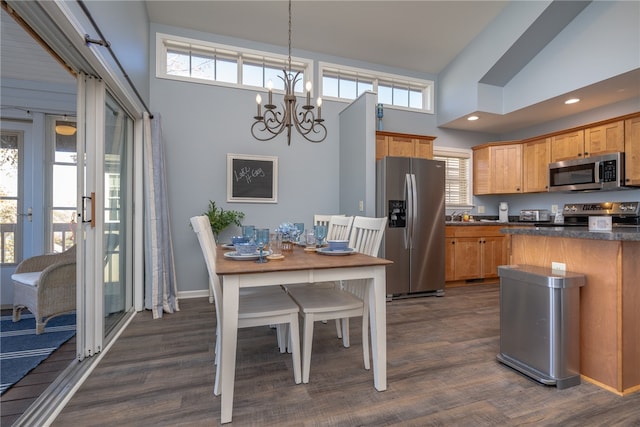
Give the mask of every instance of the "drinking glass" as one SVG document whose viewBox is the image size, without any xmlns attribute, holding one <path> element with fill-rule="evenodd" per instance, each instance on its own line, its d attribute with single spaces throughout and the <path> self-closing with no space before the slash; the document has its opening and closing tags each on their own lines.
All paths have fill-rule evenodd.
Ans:
<svg viewBox="0 0 640 427">
<path fill-rule="evenodd" d="M 270 246 L 271 255 L 278 256 L 282 254 L 282 233 L 281 233 L 277 231 L 273 233 L 272 232 L 269 248 Z"/>
<path fill-rule="evenodd" d="M 255 229 L 255 241 L 260 250 L 260 258 L 255 262 L 260 263 L 268 262 L 263 257 L 263 251 L 266 246 L 269 242 L 269 229 Z"/>
<path fill-rule="evenodd" d="M 294 226 L 297 230 L 297 236 L 296 243 L 300 242 L 304 236 L 304 231 L 305 231 L 304 227 L 304 223 L 294 223 Z"/>
<path fill-rule="evenodd" d="M 251 242 L 255 241 L 255 227 L 252 225 L 243 225 L 242 228 L 242 236 L 250 240 Z"/>
<path fill-rule="evenodd" d="M 315 248 L 316 246 L 316 239 L 313 230 L 309 230 L 305 232 L 306 247 L 309 248 Z"/>
<path fill-rule="evenodd" d="M 320 248 L 323 244 L 323 242 L 327 235 L 327 226 L 325 225 L 317 225 L 315 226 L 314 227 L 314 232 L 317 242 L 317 244 Z"/>
</svg>

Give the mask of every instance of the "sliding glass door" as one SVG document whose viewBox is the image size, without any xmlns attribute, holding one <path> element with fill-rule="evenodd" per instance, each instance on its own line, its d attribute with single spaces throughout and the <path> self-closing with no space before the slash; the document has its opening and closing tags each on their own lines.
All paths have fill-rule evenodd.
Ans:
<svg viewBox="0 0 640 427">
<path fill-rule="evenodd" d="M 131 236 L 132 212 L 131 206 L 132 194 L 132 161 L 133 121 L 111 95 L 107 93 L 105 104 L 105 138 L 103 163 L 104 177 L 104 279 L 104 295 L 105 319 L 104 332 L 105 338 L 132 305 L 133 292 L 132 294 Z"/>
<path fill-rule="evenodd" d="M 78 183 L 78 203 L 80 214 L 79 226 L 81 239 L 77 238 L 79 251 L 79 274 L 84 285 L 78 287 L 78 346 L 80 359 L 93 355 L 101 351 L 111 338 L 110 336 L 133 306 L 132 255 L 132 177 L 133 121 L 113 96 L 109 94 L 101 80 L 87 76 L 79 76 L 78 91 L 78 143 L 79 157 L 85 159 L 84 168 L 79 168 Z"/>
</svg>

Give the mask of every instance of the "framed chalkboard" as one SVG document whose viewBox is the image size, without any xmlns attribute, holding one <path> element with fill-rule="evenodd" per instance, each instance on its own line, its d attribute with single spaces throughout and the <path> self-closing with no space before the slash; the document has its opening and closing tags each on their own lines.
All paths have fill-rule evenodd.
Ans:
<svg viewBox="0 0 640 427">
<path fill-rule="evenodd" d="M 227 154 L 227 202 L 273 203 L 277 203 L 277 191 L 278 157 L 249 155 Z"/>
</svg>

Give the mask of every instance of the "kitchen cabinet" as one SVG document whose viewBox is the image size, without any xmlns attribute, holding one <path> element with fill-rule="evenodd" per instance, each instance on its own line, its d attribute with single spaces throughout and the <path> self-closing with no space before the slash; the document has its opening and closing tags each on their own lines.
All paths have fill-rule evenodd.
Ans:
<svg viewBox="0 0 640 427">
<path fill-rule="evenodd" d="M 527 193 L 544 192 L 548 191 L 548 165 L 551 160 L 551 138 L 543 138 L 523 143 L 523 193 Z"/>
<path fill-rule="evenodd" d="M 474 181 L 474 195 L 495 194 L 513 194 L 522 192 L 522 152 L 523 148 L 521 143 L 490 143 L 485 145 L 477 147 L 473 147 Z"/>
<path fill-rule="evenodd" d="M 578 130 L 553 136 L 551 142 L 551 162 L 579 158 L 583 158 L 584 148 L 584 130 Z"/>
<path fill-rule="evenodd" d="M 636 117 L 625 120 L 625 183 L 628 185 L 640 186 L 640 117 Z"/>
<path fill-rule="evenodd" d="M 558 135 L 552 137 L 552 162 L 624 151 L 624 120 L 620 120 Z"/>
<path fill-rule="evenodd" d="M 625 151 L 625 142 L 624 121 L 621 120 L 585 129 L 584 156 L 591 156 Z"/>
<path fill-rule="evenodd" d="M 381 131 L 376 131 L 376 161 L 386 156 L 407 157 L 412 157 L 429 159 L 433 159 L 433 142 L 436 137 L 428 136 L 407 134 Z"/>
<path fill-rule="evenodd" d="M 446 226 L 445 256 L 446 260 L 445 275 L 445 281 L 454 281 L 493 278 L 498 277 L 497 266 L 508 264 L 508 238 L 499 231 L 505 225 L 488 226 L 466 225 L 464 226 Z"/>
</svg>

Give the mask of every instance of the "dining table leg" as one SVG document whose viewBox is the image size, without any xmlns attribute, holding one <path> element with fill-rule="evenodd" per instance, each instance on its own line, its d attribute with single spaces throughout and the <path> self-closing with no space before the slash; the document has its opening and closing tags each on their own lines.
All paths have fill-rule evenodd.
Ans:
<svg viewBox="0 0 640 427">
<path fill-rule="evenodd" d="M 221 308 L 222 312 L 221 320 L 222 326 L 222 343 L 220 363 L 221 363 L 221 423 L 228 423 L 232 421 L 232 417 L 233 405 L 237 341 L 239 302 L 239 278 L 236 276 L 224 276 L 224 282 L 223 295 Z"/>
<path fill-rule="evenodd" d="M 386 337 L 386 274 L 384 265 L 374 267 L 374 278 L 367 280 L 370 282 L 369 289 L 369 308 L 371 331 L 371 337 L 373 361 L 374 379 L 374 386 L 379 391 L 383 391 L 387 389 L 387 367 L 386 356 L 387 352 Z"/>
</svg>

